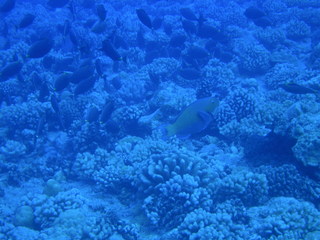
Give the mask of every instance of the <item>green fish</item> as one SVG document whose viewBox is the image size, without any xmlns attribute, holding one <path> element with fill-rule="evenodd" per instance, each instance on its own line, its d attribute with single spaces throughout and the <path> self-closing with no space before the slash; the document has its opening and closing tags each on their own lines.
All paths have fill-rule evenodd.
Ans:
<svg viewBox="0 0 320 240">
<path fill-rule="evenodd" d="M 183 139 L 187 138 L 191 135 L 203 131 L 209 124 L 212 121 L 213 115 L 215 111 L 219 105 L 218 99 L 211 97 L 199 99 L 192 103 L 179 115 L 174 123 L 164 127 L 164 132 L 165 136 L 169 137 L 176 136 Z"/>
</svg>

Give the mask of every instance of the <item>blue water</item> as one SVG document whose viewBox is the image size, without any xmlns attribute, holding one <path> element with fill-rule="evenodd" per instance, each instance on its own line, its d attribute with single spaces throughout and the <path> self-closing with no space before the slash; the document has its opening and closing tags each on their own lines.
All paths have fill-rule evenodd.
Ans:
<svg viewBox="0 0 320 240">
<path fill-rule="evenodd" d="M 172 1 L 140 0 L 104 1 L 82 0 L 0 0 L 0 239 L 7 240 L 214 240 L 303 240 L 320 239 L 320 42 L 320 2 L 316 0 L 264 0 L 252 1 L 238 0 L 222 1 L 218 0 Z"/>
</svg>

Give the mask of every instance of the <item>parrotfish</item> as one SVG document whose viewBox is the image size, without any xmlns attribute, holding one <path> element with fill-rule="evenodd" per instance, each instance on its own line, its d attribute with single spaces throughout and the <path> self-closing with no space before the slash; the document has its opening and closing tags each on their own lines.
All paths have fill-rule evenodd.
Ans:
<svg viewBox="0 0 320 240">
<path fill-rule="evenodd" d="M 29 58 L 41 58 L 51 51 L 52 47 L 53 49 L 54 42 L 52 39 L 46 38 L 41 40 L 40 40 L 31 45 L 28 51 L 27 56 Z"/>
<path fill-rule="evenodd" d="M 297 94 L 308 94 L 312 93 L 314 94 L 318 94 L 318 91 L 312 88 L 304 86 L 294 83 L 288 83 L 284 84 L 280 84 L 279 86 L 286 91 L 290 93 Z"/>
<path fill-rule="evenodd" d="M 146 13 L 144 9 L 138 9 L 137 8 L 136 13 L 140 21 L 146 26 L 151 29 L 153 28 L 152 22 L 148 14 Z"/>
<path fill-rule="evenodd" d="M 183 139 L 187 138 L 191 135 L 203 131 L 209 124 L 212 121 L 213 115 L 215 111 L 219 105 L 219 100 L 211 96 L 206 98 L 199 99 L 192 103 L 181 113 L 173 124 L 168 125 L 163 128 L 165 136 L 169 137 L 176 136 Z"/>
</svg>

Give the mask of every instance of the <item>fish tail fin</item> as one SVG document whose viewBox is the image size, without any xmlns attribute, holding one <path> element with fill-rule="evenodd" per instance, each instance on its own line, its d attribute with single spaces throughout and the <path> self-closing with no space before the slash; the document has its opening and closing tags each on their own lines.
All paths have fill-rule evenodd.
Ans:
<svg viewBox="0 0 320 240">
<path fill-rule="evenodd" d="M 124 63 L 127 64 L 127 56 L 125 55 L 126 56 L 122 56 L 122 58 L 121 58 Z"/>
</svg>

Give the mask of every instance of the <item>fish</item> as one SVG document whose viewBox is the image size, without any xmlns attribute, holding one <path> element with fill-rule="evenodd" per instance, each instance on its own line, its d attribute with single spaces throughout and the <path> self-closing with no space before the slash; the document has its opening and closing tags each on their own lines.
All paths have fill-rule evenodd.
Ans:
<svg viewBox="0 0 320 240">
<path fill-rule="evenodd" d="M 169 45 L 172 47 L 184 47 L 184 44 L 187 38 L 185 35 L 181 34 L 176 34 L 172 36 L 170 40 Z"/>
<path fill-rule="evenodd" d="M 113 112 L 114 108 L 114 101 L 112 100 L 107 100 L 101 112 L 101 114 L 99 120 L 100 124 L 103 124 L 107 122 L 110 118 Z"/>
<path fill-rule="evenodd" d="M 15 6 L 16 1 L 14 0 L 4 0 L 2 4 L 0 6 L 0 12 L 6 13 L 11 11 Z"/>
<path fill-rule="evenodd" d="M 55 59 L 56 61 L 55 57 L 48 55 L 46 56 L 44 56 L 42 60 L 42 64 L 44 67 L 45 68 L 49 70 L 51 70 L 51 69 L 55 63 Z"/>
<path fill-rule="evenodd" d="M 49 0 L 47 3 L 50 7 L 55 8 L 62 8 L 66 5 L 68 4 L 69 0 Z"/>
<path fill-rule="evenodd" d="M 87 79 L 93 76 L 95 67 L 90 63 L 86 64 L 88 65 L 83 65 L 79 67 L 76 71 L 73 72 L 70 78 L 70 82 L 76 84 L 83 80 Z"/>
<path fill-rule="evenodd" d="M 67 18 L 64 22 L 64 24 L 60 26 L 59 30 L 60 30 L 63 35 L 63 36 L 67 36 L 68 35 L 71 28 L 71 23 Z"/>
<path fill-rule="evenodd" d="M 167 49 L 168 57 L 170 57 L 174 58 L 178 60 L 181 58 L 181 49 L 177 48 L 170 47 L 168 48 Z"/>
<path fill-rule="evenodd" d="M 113 38 L 113 41 L 112 41 L 114 45 L 115 48 L 122 48 L 128 50 L 129 48 L 128 44 L 125 40 L 125 39 L 120 36 L 116 34 L 115 34 Z"/>
<path fill-rule="evenodd" d="M 88 109 L 85 117 L 85 121 L 89 123 L 97 122 L 99 118 L 100 112 L 97 107 L 93 106 Z"/>
<path fill-rule="evenodd" d="M 178 72 L 180 76 L 188 80 L 195 80 L 200 78 L 201 76 L 201 72 L 193 68 L 184 68 L 182 69 Z"/>
<path fill-rule="evenodd" d="M 107 30 L 107 26 L 106 22 L 98 22 L 92 27 L 91 31 L 94 33 L 99 34 L 103 33 Z"/>
<path fill-rule="evenodd" d="M 209 54 L 206 49 L 202 48 L 198 46 L 192 46 L 190 47 L 189 47 L 187 51 L 187 55 L 188 55 L 193 58 L 196 59 L 200 59 L 209 57 Z"/>
<path fill-rule="evenodd" d="M 214 39 L 210 39 L 206 42 L 205 47 L 205 49 L 210 52 L 214 52 L 217 48 L 217 41 L 213 40 Z"/>
<path fill-rule="evenodd" d="M 103 77 L 104 75 L 103 73 L 101 60 L 98 58 L 97 58 L 94 63 L 95 65 L 96 72 L 97 72 L 100 77 Z"/>
<path fill-rule="evenodd" d="M 197 17 L 196 16 L 190 8 L 181 8 L 180 11 L 181 16 L 188 20 L 193 21 L 197 21 L 200 19 Z"/>
<path fill-rule="evenodd" d="M 210 38 L 219 42 L 224 43 L 228 40 L 227 39 L 224 33 L 220 30 L 215 27 L 212 26 L 207 24 L 202 24 L 204 25 L 199 26 L 197 33 L 197 36 L 201 38 Z"/>
<path fill-rule="evenodd" d="M 43 57 L 50 52 L 53 47 L 54 43 L 53 39 L 45 38 L 38 41 L 37 41 L 31 45 L 27 53 L 27 58 L 41 58 Z"/>
<path fill-rule="evenodd" d="M 96 11 L 98 16 L 100 20 L 100 21 L 104 21 L 106 18 L 106 12 L 105 8 L 103 4 L 98 4 L 96 7 Z"/>
<path fill-rule="evenodd" d="M 68 32 L 69 38 L 72 43 L 76 48 L 77 46 L 78 48 L 79 44 L 78 36 L 72 28 L 70 28 Z"/>
<path fill-rule="evenodd" d="M 219 100 L 213 97 L 203 98 L 199 99 L 192 103 L 183 110 L 177 118 L 174 123 L 168 125 L 162 128 L 163 133 L 165 138 L 171 137 L 176 135 L 179 138 L 184 139 L 189 137 L 192 135 L 200 132 L 207 128 L 213 118 L 213 115 L 219 105 Z"/>
<path fill-rule="evenodd" d="M 35 18 L 35 15 L 28 13 L 21 19 L 21 20 L 17 26 L 17 28 L 22 29 L 27 27 L 31 25 L 33 22 Z"/>
<path fill-rule="evenodd" d="M 33 71 L 30 76 L 30 80 L 32 83 L 35 90 L 40 89 L 42 82 L 42 80 L 38 73 L 35 71 Z"/>
<path fill-rule="evenodd" d="M 39 101 L 44 102 L 49 95 L 50 93 L 48 86 L 46 82 L 42 82 L 39 90 L 39 98 L 38 96 Z"/>
<path fill-rule="evenodd" d="M 59 103 L 57 97 L 53 94 L 52 94 L 50 99 L 51 105 L 51 106 L 56 114 L 60 125 L 63 130 L 65 129 L 65 126 L 60 113 L 60 108 Z"/>
<path fill-rule="evenodd" d="M 56 79 L 54 83 L 54 90 L 58 92 L 63 90 L 69 85 L 72 74 L 73 73 L 67 72 L 63 72 L 65 73 L 60 74 Z"/>
<path fill-rule="evenodd" d="M 312 88 L 304 86 L 294 83 L 287 83 L 285 84 L 280 84 L 279 87 L 280 87 L 286 91 L 290 93 L 297 94 L 319 94 L 319 91 L 316 90 Z"/>
<path fill-rule="evenodd" d="M 74 95 L 76 96 L 82 94 L 83 94 L 91 90 L 94 86 L 96 80 L 94 76 L 83 80 L 78 83 L 74 91 Z"/>
<path fill-rule="evenodd" d="M 37 143 L 37 141 L 43 130 L 44 126 L 46 122 L 46 114 L 43 115 L 43 116 L 39 118 L 36 130 L 33 141 L 33 148 L 35 148 Z"/>
<path fill-rule="evenodd" d="M 122 86 L 122 84 L 119 78 L 118 77 L 114 77 L 111 81 L 112 86 L 117 90 L 119 90 Z"/>
<path fill-rule="evenodd" d="M 256 7 L 252 6 L 250 7 L 249 7 L 245 10 L 244 14 L 248 19 L 252 19 L 251 20 L 260 18 L 266 16 L 266 14 L 260 9 Z"/>
<path fill-rule="evenodd" d="M 257 19 L 254 19 L 253 21 L 255 25 L 260 27 L 265 28 L 269 26 L 272 26 L 273 24 L 270 18 L 269 18 L 265 16 Z"/>
<path fill-rule="evenodd" d="M 109 57 L 114 61 L 122 61 L 120 60 L 126 61 L 119 53 L 114 47 L 112 43 L 107 39 L 102 42 L 102 46 L 101 50 Z"/>
<path fill-rule="evenodd" d="M 60 109 L 57 97 L 53 94 L 52 94 L 50 99 L 51 107 L 53 108 L 54 112 L 58 114 L 60 113 Z"/>
<path fill-rule="evenodd" d="M 197 32 L 197 27 L 194 23 L 194 22 L 187 20 L 182 20 L 182 26 L 184 30 L 187 34 L 196 34 Z"/>
<path fill-rule="evenodd" d="M 23 65 L 20 61 L 17 61 L 10 63 L 5 66 L 5 67 L 1 69 L 0 76 L 0 82 L 6 81 L 7 80 L 17 75 L 21 70 L 23 66 Z"/>
<path fill-rule="evenodd" d="M 220 60 L 225 63 L 229 63 L 233 58 L 233 55 L 229 52 L 223 50 L 219 48 L 218 47 L 214 53 L 214 57 L 218 58 Z"/>
<path fill-rule="evenodd" d="M 138 17 L 141 22 L 142 23 L 146 26 L 151 29 L 153 28 L 152 22 L 149 16 L 145 11 L 144 9 L 136 9 L 136 13 Z"/>
</svg>

